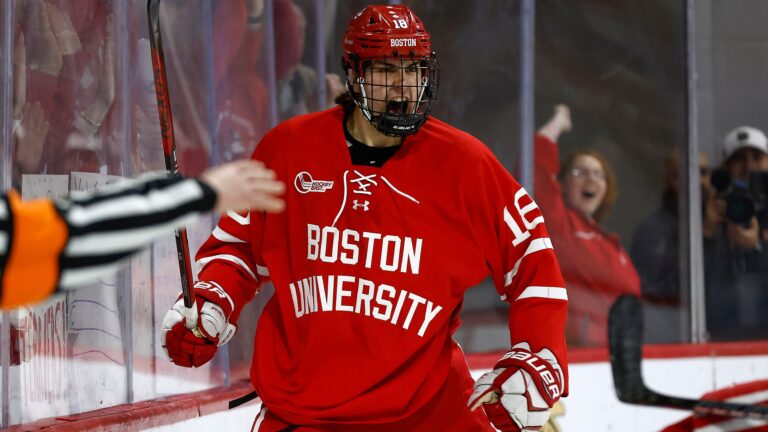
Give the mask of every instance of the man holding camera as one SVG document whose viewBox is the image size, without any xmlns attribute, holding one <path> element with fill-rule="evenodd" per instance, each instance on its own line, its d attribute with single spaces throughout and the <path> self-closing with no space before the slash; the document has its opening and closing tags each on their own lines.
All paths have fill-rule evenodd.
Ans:
<svg viewBox="0 0 768 432">
<path fill-rule="evenodd" d="M 763 132 L 753 127 L 741 126 L 728 133 L 724 141 L 724 161 L 721 168 L 712 174 L 712 187 L 705 194 L 703 231 L 704 235 L 707 300 L 707 325 L 713 340 L 750 339 L 765 336 L 767 322 L 763 312 L 768 304 L 768 288 L 764 272 L 768 263 L 768 246 L 766 236 L 768 209 L 765 200 L 768 171 L 768 140 Z"/>
</svg>

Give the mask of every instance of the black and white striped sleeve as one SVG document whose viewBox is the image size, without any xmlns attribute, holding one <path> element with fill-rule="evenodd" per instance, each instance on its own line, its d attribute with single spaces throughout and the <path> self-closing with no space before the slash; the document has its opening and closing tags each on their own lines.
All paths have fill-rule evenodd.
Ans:
<svg viewBox="0 0 768 432">
<path fill-rule="evenodd" d="M 138 179 L 119 182 L 108 186 L 91 195 L 83 194 L 73 195 L 70 200 L 57 202 L 57 206 L 69 230 L 69 239 L 62 252 L 60 263 L 61 273 L 59 283 L 59 289 L 74 288 L 118 269 L 122 260 L 148 245 L 159 236 L 191 222 L 202 213 L 212 210 L 216 202 L 216 193 L 204 183 L 195 179 L 168 178 L 155 175 Z"/>
</svg>

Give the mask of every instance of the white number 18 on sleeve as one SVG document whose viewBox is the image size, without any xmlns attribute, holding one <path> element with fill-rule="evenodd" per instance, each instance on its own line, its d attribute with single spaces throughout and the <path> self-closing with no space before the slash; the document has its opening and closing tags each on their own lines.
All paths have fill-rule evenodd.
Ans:
<svg viewBox="0 0 768 432">
<path fill-rule="evenodd" d="M 540 224 L 544 222 L 544 218 L 540 215 L 536 217 L 530 222 L 525 216 L 538 208 L 534 201 L 530 198 L 524 189 L 520 188 L 515 195 L 514 201 L 516 209 L 521 218 L 526 229 L 524 232 L 509 212 L 506 206 L 504 209 L 504 220 L 514 235 L 513 246 L 517 246 L 530 237 L 530 231 Z M 526 196 L 531 202 L 521 208 L 520 199 Z"/>
</svg>

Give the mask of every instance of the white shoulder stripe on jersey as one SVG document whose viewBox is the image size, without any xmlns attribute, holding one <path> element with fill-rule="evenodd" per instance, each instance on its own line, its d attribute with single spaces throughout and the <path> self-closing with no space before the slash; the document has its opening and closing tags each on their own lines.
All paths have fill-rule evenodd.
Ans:
<svg viewBox="0 0 768 432">
<path fill-rule="evenodd" d="M 246 243 L 246 241 L 240 239 L 230 234 L 218 226 L 212 232 L 213 237 L 222 242 L 235 243 Z"/>
<path fill-rule="evenodd" d="M 72 257 L 88 255 L 105 255 L 130 251 L 139 249 L 150 243 L 157 235 L 168 232 L 177 226 L 189 224 L 197 219 L 197 214 L 188 214 L 173 220 L 160 224 L 122 231 L 96 232 L 82 236 L 72 237 L 66 247 L 64 254 Z"/>
<path fill-rule="evenodd" d="M 257 277 L 245 262 L 241 259 L 233 255 L 225 254 L 218 254 L 220 255 L 215 255 L 198 260 L 197 262 L 200 266 L 201 270 L 209 263 L 216 260 L 222 260 L 231 262 L 236 264 L 244 269 L 254 280 L 258 281 Z"/>
<path fill-rule="evenodd" d="M 258 274 L 262 276 L 269 277 L 270 275 L 267 267 L 256 264 L 257 275 Z"/>
<path fill-rule="evenodd" d="M 247 213 L 246 216 L 242 216 L 237 213 L 238 212 L 232 211 L 227 211 L 227 216 L 229 217 L 237 223 L 244 226 L 250 225 L 251 221 L 250 212 Z"/>
<path fill-rule="evenodd" d="M 128 195 L 120 198 L 107 200 L 85 206 L 74 204 L 69 211 L 67 219 L 72 226 L 86 226 L 93 223 L 114 218 L 124 218 L 138 215 L 157 214 L 167 210 L 171 210 L 186 203 L 198 200 L 203 196 L 203 190 L 194 179 L 173 184 L 166 188 L 154 191 L 147 195 Z"/>
<path fill-rule="evenodd" d="M 552 243 L 550 238 L 538 238 L 533 240 L 529 243 L 528 247 L 524 254 L 515 264 L 512 270 L 505 274 L 504 281 L 506 287 L 512 284 L 512 281 L 518 271 L 522 261 L 525 257 L 531 254 L 542 250 L 549 249 L 553 249 Z"/>
<path fill-rule="evenodd" d="M 528 298 L 544 298 L 560 300 L 568 300 L 566 289 L 561 287 L 530 286 L 529 285 L 515 301 Z"/>
</svg>

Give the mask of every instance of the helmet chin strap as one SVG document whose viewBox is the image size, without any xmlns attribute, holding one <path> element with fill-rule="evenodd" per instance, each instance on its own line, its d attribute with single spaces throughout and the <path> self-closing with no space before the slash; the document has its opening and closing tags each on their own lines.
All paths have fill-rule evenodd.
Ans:
<svg viewBox="0 0 768 432">
<path fill-rule="evenodd" d="M 352 97 L 356 104 L 361 110 L 366 118 L 369 122 L 374 123 L 374 120 L 369 108 L 369 100 L 366 95 L 365 90 L 364 84 L 364 80 L 361 76 L 357 78 L 357 83 L 360 89 L 360 93 L 363 101 L 363 103 L 360 103 L 357 98 Z M 348 80 L 347 81 L 347 90 L 350 94 L 354 94 L 352 90 Z"/>
<path fill-rule="evenodd" d="M 429 80 L 426 76 L 423 76 L 421 82 L 422 80 L 418 93 L 417 100 L 413 107 L 412 114 L 416 114 L 416 111 L 421 103 L 425 91 L 427 87 L 427 82 L 428 84 Z"/>
</svg>

